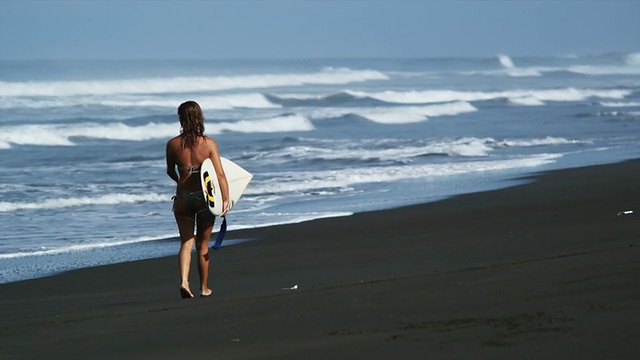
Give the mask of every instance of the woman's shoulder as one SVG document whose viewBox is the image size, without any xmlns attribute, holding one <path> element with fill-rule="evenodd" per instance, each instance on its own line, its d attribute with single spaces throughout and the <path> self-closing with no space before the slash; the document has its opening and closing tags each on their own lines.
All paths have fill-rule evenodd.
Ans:
<svg viewBox="0 0 640 360">
<path fill-rule="evenodd" d="M 181 142 L 181 135 L 178 135 L 172 138 L 167 141 L 167 145 L 170 145 Z"/>
<path fill-rule="evenodd" d="M 181 147 L 182 141 L 181 135 L 178 135 L 174 137 L 167 141 L 167 147 L 170 148 L 176 148 L 176 149 Z"/>
<path fill-rule="evenodd" d="M 203 136 L 204 139 L 206 144 L 209 145 L 216 145 L 216 141 L 212 138 L 208 136 Z"/>
</svg>

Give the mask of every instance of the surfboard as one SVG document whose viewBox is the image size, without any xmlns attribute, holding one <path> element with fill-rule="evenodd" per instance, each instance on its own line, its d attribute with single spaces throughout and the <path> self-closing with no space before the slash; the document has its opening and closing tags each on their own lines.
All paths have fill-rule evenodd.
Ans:
<svg viewBox="0 0 640 360">
<path fill-rule="evenodd" d="M 213 215 L 218 216 L 223 212 L 222 192 L 220 188 L 214 167 L 211 160 L 208 158 L 202 162 L 200 169 L 200 175 L 203 194 L 210 211 Z M 242 194 L 251 180 L 253 175 L 232 161 L 224 157 L 220 157 L 227 180 L 229 188 L 229 209 L 230 211 L 239 200 Z"/>
</svg>

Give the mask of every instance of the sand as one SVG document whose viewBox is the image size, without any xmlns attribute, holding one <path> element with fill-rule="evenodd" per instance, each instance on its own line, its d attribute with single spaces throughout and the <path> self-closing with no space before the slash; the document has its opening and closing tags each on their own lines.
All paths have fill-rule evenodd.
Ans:
<svg viewBox="0 0 640 360">
<path fill-rule="evenodd" d="M 227 237 L 253 240 L 212 253 L 210 283 L 215 295 L 209 298 L 180 299 L 177 256 L 84 269 L 40 279 L 0 285 L 0 359 L 49 359 L 66 358 L 115 359 L 162 359 L 205 356 L 216 359 L 429 359 L 515 359 L 597 359 L 634 358 L 640 351 L 640 187 L 640 159 L 623 163 L 550 172 L 524 179 L 528 183 L 505 189 L 465 195 L 433 203 L 275 227 L 229 232 Z M 191 283 L 197 285 L 197 272 L 193 267 Z M 633 214 L 617 215 L 631 209 Z"/>
</svg>

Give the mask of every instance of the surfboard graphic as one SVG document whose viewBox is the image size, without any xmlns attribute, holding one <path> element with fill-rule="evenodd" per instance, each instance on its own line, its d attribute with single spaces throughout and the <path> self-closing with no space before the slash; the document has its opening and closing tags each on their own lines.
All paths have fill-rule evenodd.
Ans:
<svg viewBox="0 0 640 360">
<path fill-rule="evenodd" d="M 200 168 L 200 175 L 203 194 L 210 211 L 214 215 L 219 216 L 222 212 L 222 194 L 213 164 L 208 157 L 203 162 Z M 253 175 L 229 159 L 221 157 L 222 164 L 227 180 L 229 188 L 229 209 L 231 210 L 238 201 L 251 180 Z"/>
</svg>

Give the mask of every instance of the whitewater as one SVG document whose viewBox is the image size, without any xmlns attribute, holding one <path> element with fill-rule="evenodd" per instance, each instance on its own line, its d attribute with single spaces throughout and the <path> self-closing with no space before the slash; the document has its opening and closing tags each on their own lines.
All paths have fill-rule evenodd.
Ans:
<svg viewBox="0 0 640 360">
<path fill-rule="evenodd" d="M 254 179 L 228 219 L 231 230 L 285 224 L 441 200 L 455 195 L 521 184 L 530 174 L 557 169 L 614 162 L 638 157 L 640 132 L 640 54 L 615 54 L 580 56 L 518 57 L 500 54 L 485 58 L 250 60 L 0 61 L 0 283 L 29 279 L 78 268 L 175 254 L 178 248 L 177 231 L 170 207 L 175 184 L 166 176 L 165 141 L 179 133 L 176 107 L 185 100 L 197 100 L 206 114 L 206 134 L 217 139 L 222 154 L 254 174 Z M 258 239 L 238 239 L 224 243 L 228 246 Z"/>
</svg>

